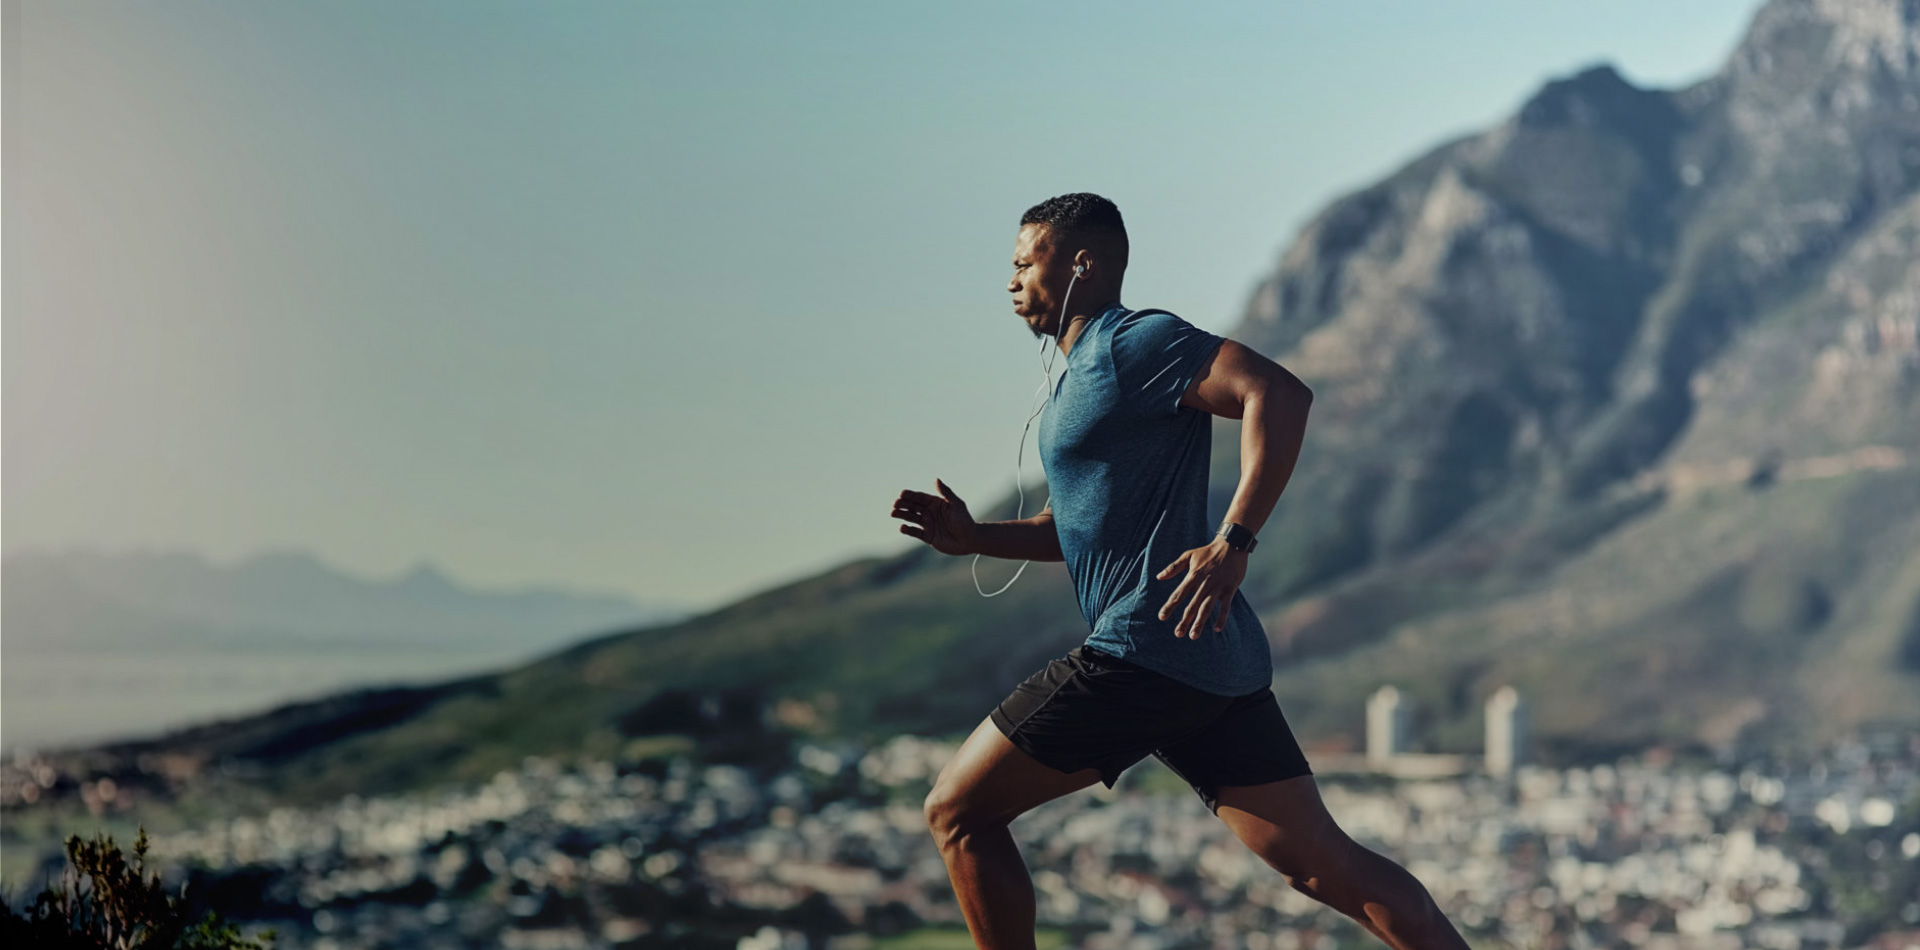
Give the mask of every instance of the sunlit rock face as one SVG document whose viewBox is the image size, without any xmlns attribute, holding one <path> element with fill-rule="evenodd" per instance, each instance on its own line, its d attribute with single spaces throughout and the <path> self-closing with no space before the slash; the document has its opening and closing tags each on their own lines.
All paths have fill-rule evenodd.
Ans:
<svg viewBox="0 0 1920 950">
<path fill-rule="evenodd" d="M 1309 223 L 1256 288 L 1234 337 L 1278 359 L 1315 388 L 1310 439 L 1248 590 L 1266 609 L 1285 681 L 1310 725 L 1323 699 L 1379 685 L 1326 667 L 1384 662 L 1435 683 L 1424 705 L 1450 711 L 1464 736 L 1476 702 L 1518 670 L 1517 651 L 1558 647 L 1638 684 L 1667 717 L 1628 714 L 1619 741 L 1688 732 L 1673 705 L 1768 730 L 1799 703 L 1853 723 L 1882 716 L 1920 721 L 1919 687 L 1902 634 L 1920 627 L 1920 566 L 1915 563 L 1920 444 L 1920 4 L 1898 0 L 1775 0 L 1757 12 L 1743 41 L 1717 75 L 1682 90 L 1639 89 L 1604 65 L 1549 83 L 1500 126 L 1437 147 L 1379 183 L 1336 200 Z M 1541 726 L 1573 733 L 1622 701 L 1573 697 L 1601 687 L 1602 676 L 1536 661 L 1530 676 L 1548 697 Z M 1841 686 L 1847 652 L 1876 670 L 1858 693 Z M 1726 650 L 1744 650 L 1740 674 L 1702 671 Z M 1238 470 L 1216 463 L 1216 495 L 1229 497 Z M 1408 653 L 1407 643 L 1446 642 L 1448 651 Z M 1630 630 L 1663 628 L 1655 646 Z"/>
</svg>

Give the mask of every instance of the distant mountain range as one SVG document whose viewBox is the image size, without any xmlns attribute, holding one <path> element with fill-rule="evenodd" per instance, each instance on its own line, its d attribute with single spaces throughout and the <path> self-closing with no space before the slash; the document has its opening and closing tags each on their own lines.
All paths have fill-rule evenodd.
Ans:
<svg viewBox="0 0 1920 950">
<path fill-rule="evenodd" d="M 14 552 L 0 561 L 6 596 L 3 606 L 7 649 L 221 646 L 242 647 L 404 642 L 416 646 L 549 648 L 586 634 L 682 616 L 685 610 L 638 604 L 624 595 L 579 593 L 550 588 L 500 592 L 462 588 L 424 561 L 394 581 L 379 581 L 346 574 L 297 549 L 262 553 L 226 568 L 188 551 L 112 553 L 84 550 Z"/>
<path fill-rule="evenodd" d="M 1261 612 L 1276 654 L 1275 692 L 1310 749 L 1352 748 L 1368 691 L 1390 682 L 1416 702 L 1415 745 L 1434 752 L 1476 749 L 1481 700 L 1510 682 L 1532 703 L 1538 755 L 1569 762 L 1660 744 L 1682 749 L 1803 748 L 1866 727 L 1920 728 L 1920 18 L 1912 0 L 1771 0 L 1718 74 L 1681 90 L 1639 89 L 1603 65 L 1548 84 L 1498 127 L 1438 146 L 1377 184 L 1337 199 L 1312 220 L 1258 285 L 1234 337 L 1283 362 L 1316 390 L 1309 442 L 1242 589 Z M 669 626 L 611 634 L 515 670 L 420 690 L 343 697 L 126 749 L 255 764 L 267 785 L 304 798 L 484 775 L 528 752 L 602 751 L 653 733 L 719 734 L 720 724 L 874 737 L 894 732 L 956 733 L 972 728 L 1019 679 L 1087 633 L 1060 564 L 1037 564 L 1003 597 L 980 599 L 965 562 L 918 549 L 860 560 Z M 1220 420 L 1214 434 L 1213 513 L 1222 513 L 1237 481 L 1238 423 Z M 982 517 L 1011 517 L 1011 498 Z"/>
<path fill-rule="evenodd" d="M 3 584 L 5 747 L 137 735 L 358 685 L 432 681 L 524 660 L 589 635 L 677 619 L 684 611 L 637 604 L 624 596 L 580 594 L 551 589 L 493 592 L 462 588 L 425 563 L 389 582 L 344 574 L 299 551 L 268 552 L 225 567 L 187 551 L 111 553 L 82 550 L 13 552 L 0 561 Z"/>
</svg>

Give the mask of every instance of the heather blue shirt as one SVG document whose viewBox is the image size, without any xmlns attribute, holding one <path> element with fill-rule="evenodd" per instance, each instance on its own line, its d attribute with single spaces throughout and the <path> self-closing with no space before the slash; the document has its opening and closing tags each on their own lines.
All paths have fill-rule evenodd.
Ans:
<svg viewBox="0 0 1920 950">
<path fill-rule="evenodd" d="M 1197 640 L 1175 637 L 1174 631 L 1187 600 L 1164 622 L 1156 614 L 1186 575 L 1185 569 L 1162 581 L 1154 576 L 1184 551 L 1207 544 L 1215 533 L 1206 510 L 1212 421 L 1210 413 L 1179 405 L 1192 378 L 1224 340 L 1166 312 L 1129 311 L 1117 304 L 1087 322 L 1065 357 L 1067 365 L 1042 416 L 1038 436 L 1057 533 L 1083 614 L 1093 629 L 1085 644 L 1213 694 L 1238 696 L 1270 686 L 1273 666 L 1266 634 L 1246 599 L 1236 590 L 1223 630 L 1204 629 Z"/>
</svg>

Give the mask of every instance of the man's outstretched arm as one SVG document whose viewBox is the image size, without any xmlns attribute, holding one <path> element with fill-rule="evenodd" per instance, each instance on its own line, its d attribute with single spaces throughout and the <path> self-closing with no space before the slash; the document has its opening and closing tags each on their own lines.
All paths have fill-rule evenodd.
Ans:
<svg viewBox="0 0 1920 950">
<path fill-rule="evenodd" d="M 894 503 L 892 517 L 904 520 L 899 532 L 924 541 L 942 553 L 959 555 L 976 554 L 997 558 L 1039 561 L 1064 561 L 1050 507 L 1028 519 L 981 523 L 973 521 L 963 500 L 940 480 L 936 479 L 937 495 L 904 489 Z"/>
</svg>

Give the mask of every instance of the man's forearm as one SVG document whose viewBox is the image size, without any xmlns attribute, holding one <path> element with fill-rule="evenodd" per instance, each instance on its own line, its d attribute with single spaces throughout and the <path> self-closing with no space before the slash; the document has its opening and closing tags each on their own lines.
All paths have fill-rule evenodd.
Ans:
<svg viewBox="0 0 1920 950">
<path fill-rule="evenodd" d="M 1281 380 L 1256 390 L 1246 398 L 1242 418 L 1241 479 L 1223 520 L 1237 523 L 1257 534 L 1273 510 L 1294 469 L 1301 449 L 1312 393 L 1304 384 L 1289 374 Z"/>
<path fill-rule="evenodd" d="M 975 525 L 972 545 L 974 553 L 996 558 L 1038 561 L 1065 561 L 1052 516 L 1048 513 L 1024 520 L 979 523 Z"/>
</svg>

